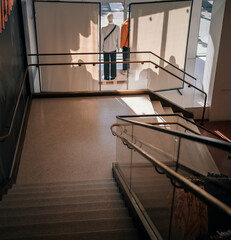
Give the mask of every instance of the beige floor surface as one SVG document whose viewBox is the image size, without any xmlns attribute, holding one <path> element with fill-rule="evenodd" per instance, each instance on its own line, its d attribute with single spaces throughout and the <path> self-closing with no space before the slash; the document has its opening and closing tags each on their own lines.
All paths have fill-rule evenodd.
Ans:
<svg viewBox="0 0 231 240">
<path fill-rule="evenodd" d="M 115 160 L 116 150 L 116 138 L 110 133 L 110 126 L 116 122 L 116 115 L 130 114 L 134 114 L 130 107 L 119 99 L 110 97 L 86 97 L 82 98 L 62 98 L 40 99 L 33 99 L 25 141 L 18 175 L 17 184 L 21 184 L 69 181 L 75 181 L 89 179 L 103 179 L 112 177 L 112 164 Z"/>
</svg>

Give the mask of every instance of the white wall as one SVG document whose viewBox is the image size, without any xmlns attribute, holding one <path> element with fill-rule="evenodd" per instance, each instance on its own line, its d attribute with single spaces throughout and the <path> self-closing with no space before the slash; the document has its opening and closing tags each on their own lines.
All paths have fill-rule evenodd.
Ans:
<svg viewBox="0 0 231 240">
<path fill-rule="evenodd" d="M 210 115 L 209 117 L 210 121 L 227 120 L 231 120 L 231 107 L 228 106 L 231 101 L 231 83 L 230 79 L 231 73 L 230 63 L 231 45 L 230 46 L 231 40 L 230 26 L 231 22 L 231 1 L 221 0 L 214 0 L 211 23 L 210 28 L 210 32 L 207 53 L 207 58 L 205 66 L 205 70 L 203 84 L 204 89 L 208 94 L 208 103 L 211 104 Z"/>
<path fill-rule="evenodd" d="M 225 4 L 225 7 L 223 19 L 223 25 L 221 29 L 221 34 L 220 41 L 219 50 L 217 58 L 217 64 L 214 75 L 214 85 L 212 95 L 212 101 L 210 115 L 210 121 L 225 120 L 231 120 L 231 73 L 231 30 L 230 32 L 231 26 L 231 0 L 226 1 L 216 0 L 216 5 L 218 5 L 222 10 Z"/>
<path fill-rule="evenodd" d="M 131 52 L 142 51 L 151 51 L 155 53 L 173 64 L 183 70 L 185 65 L 186 46 L 188 38 L 188 33 L 191 5 L 192 1 L 181 1 L 177 2 L 167 2 L 136 4 L 131 5 L 131 25 L 130 44 Z M 156 69 L 153 65 L 149 64 L 140 65 L 131 64 L 129 75 L 129 89 L 149 88 L 156 91 L 159 90 L 182 88 L 182 82 L 160 69 Z M 183 73 L 177 70 L 170 65 L 165 63 L 158 58 L 152 55 L 148 56 L 144 54 L 131 54 L 131 60 L 147 60 L 147 58 L 157 64 L 181 78 L 183 77 Z"/>
</svg>

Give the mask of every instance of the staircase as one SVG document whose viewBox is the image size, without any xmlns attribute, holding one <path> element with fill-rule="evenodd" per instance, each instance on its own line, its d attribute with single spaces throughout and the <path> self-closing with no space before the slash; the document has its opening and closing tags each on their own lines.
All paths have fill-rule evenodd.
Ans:
<svg viewBox="0 0 231 240">
<path fill-rule="evenodd" d="M 74 182 L 46 183 L 27 185 L 16 185 L 4 196 L 0 206 L 0 239 L 50 239 L 54 240 L 59 239 L 71 240 L 74 239 L 83 240 L 87 239 L 96 240 L 108 239 L 113 240 L 117 239 L 122 240 L 135 240 L 140 238 L 137 231 L 130 216 L 115 182 L 114 179 L 105 179 L 103 180 L 91 180 Z"/>
<path fill-rule="evenodd" d="M 172 130 L 189 134 L 194 135 L 201 135 L 198 127 L 194 123 L 193 116 L 183 110 L 175 106 L 171 106 L 167 103 L 158 99 L 153 99 L 149 96 L 147 96 L 148 101 L 149 100 L 152 107 L 152 113 L 149 112 L 144 114 L 156 115 L 171 114 L 176 114 L 180 116 L 178 116 L 140 117 L 132 117 L 131 120 L 144 123 L 152 123 L 156 127 Z M 177 137 L 171 136 L 171 135 L 156 131 L 151 131 L 150 129 L 137 126 L 134 129 L 133 134 L 136 140 L 140 140 L 144 144 L 146 143 L 156 148 L 145 147 L 144 149 L 157 159 L 162 162 L 167 163 L 175 161 L 178 144 L 176 141 L 178 141 Z M 215 163 L 211 154 L 208 149 L 206 145 L 198 143 L 188 140 L 182 140 L 181 143 L 179 163 L 183 166 L 186 167 L 203 175 L 207 175 L 208 172 L 217 174 L 221 174 Z M 127 133 L 128 137 L 131 137 L 131 129 L 127 129 Z M 185 119 L 180 117 L 181 116 L 187 118 L 192 122 L 189 122 Z M 165 122 L 176 123 L 174 124 L 162 124 Z M 187 156 L 193 157 L 193 161 Z M 124 158 L 119 157 L 120 160 Z"/>
</svg>

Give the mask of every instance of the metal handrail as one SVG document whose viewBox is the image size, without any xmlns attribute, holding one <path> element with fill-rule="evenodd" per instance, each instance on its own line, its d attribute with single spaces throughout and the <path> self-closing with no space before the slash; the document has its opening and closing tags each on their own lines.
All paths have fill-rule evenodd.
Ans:
<svg viewBox="0 0 231 240">
<path fill-rule="evenodd" d="M 144 145 L 145 146 L 155 151 L 156 151 L 161 154 L 164 155 L 169 158 L 173 158 L 174 160 L 174 156 L 170 154 L 165 151 L 163 151 L 163 150 L 148 143 L 143 140 L 137 139 L 138 138 L 134 136 L 130 134 L 129 134 L 124 130 L 123 132 L 121 131 L 122 134 L 121 135 L 124 133 L 125 134 L 129 137 L 133 138 L 134 142 L 135 143 L 139 142 L 140 143 L 140 147 Z M 125 126 L 129 126 L 124 124 L 120 124 L 119 123 L 120 127 Z"/>
<path fill-rule="evenodd" d="M 119 116 L 117 117 L 126 118 L 131 118 L 135 117 L 133 118 L 142 117 L 140 118 L 145 117 L 178 117 L 197 127 L 202 129 L 202 130 L 207 132 L 215 137 L 216 137 L 224 141 L 228 142 L 230 142 L 226 140 L 221 136 L 216 133 L 209 130 L 193 121 L 192 121 L 189 119 L 177 113 L 171 113 L 169 114 L 155 114 L 139 115 L 125 115 Z"/>
<path fill-rule="evenodd" d="M 113 135 L 118 137 L 131 148 L 140 154 L 144 157 L 156 167 L 159 169 L 168 176 L 168 177 L 182 185 L 184 189 L 188 190 L 207 204 L 209 204 L 217 208 L 228 215 L 230 218 L 231 216 L 231 208 L 210 194 L 205 191 L 176 172 L 174 171 L 163 163 L 159 161 L 139 147 L 119 134 L 115 131 L 112 129 L 115 127 L 120 126 L 120 124 L 113 124 L 111 127 L 111 131 Z"/>
<path fill-rule="evenodd" d="M 126 52 L 115 52 L 115 54 L 122 54 L 126 53 L 133 54 L 151 54 L 168 64 L 172 66 L 174 68 L 186 75 L 195 80 L 198 80 L 195 77 L 182 70 L 178 67 L 161 57 L 151 51 L 130 51 Z M 62 56 L 79 55 L 100 55 L 104 53 L 105 52 L 85 52 L 83 53 L 52 53 L 28 54 L 28 56 Z"/>
<path fill-rule="evenodd" d="M 126 116 L 117 116 L 116 118 L 125 122 L 139 126 L 140 126 L 151 129 L 171 135 L 178 137 L 184 138 L 185 139 L 190 140 L 218 148 L 231 152 L 231 143 L 227 142 L 228 141 L 223 141 L 212 138 L 197 135 L 187 134 L 183 132 L 167 129 L 158 127 L 145 123 L 129 119 L 130 118 L 135 117 L 133 118 L 143 117 L 147 118 L 148 117 L 152 117 L 161 116 L 159 115 L 128 115 Z M 162 114 L 162 116 L 171 116 L 171 114 L 165 114 L 167 115 Z"/>
<path fill-rule="evenodd" d="M 100 61 L 90 62 L 72 63 L 51 63 L 33 64 L 28 65 L 31 66 L 58 66 L 63 65 L 61 66 L 70 65 L 79 65 L 77 66 L 86 65 L 93 65 L 108 64 L 127 63 L 125 64 L 134 63 L 142 63 L 140 64 L 149 63 L 154 64 L 156 68 L 159 68 L 173 76 L 183 82 L 187 84 L 188 86 L 193 88 L 197 90 L 203 94 L 205 96 L 203 109 L 202 114 L 202 119 L 201 123 L 203 126 L 204 120 L 205 112 L 207 101 L 207 93 L 190 83 L 173 73 L 156 63 L 152 61 L 148 60 L 142 61 L 137 60 L 139 61 L 122 61 L 104 62 L 98 62 Z"/>
<path fill-rule="evenodd" d="M 175 121 L 170 122 L 166 121 L 167 122 L 151 122 L 147 124 L 154 125 L 179 125 L 181 127 L 185 128 L 185 130 L 189 131 L 197 135 L 199 135 L 201 134 L 197 132 L 182 124 Z"/>
<path fill-rule="evenodd" d="M 140 63 L 142 64 L 147 63 L 151 63 L 155 65 L 157 67 L 159 67 L 170 74 L 174 76 L 180 80 L 184 82 L 198 90 L 204 93 L 206 97 L 205 99 L 204 108 L 203 112 L 202 121 L 204 120 L 204 115 L 207 97 L 207 94 L 198 88 L 184 80 L 172 73 L 155 63 L 151 61 L 118 61 L 120 62 L 114 61 L 116 62 L 93 62 L 73 63 L 50 63 L 30 64 L 28 65 L 24 74 L 24 77 L 21 85 L 20 90 L 17 101 L 14 111 L 13 116 L 11 120 L 10 127 L 7 134 L 0 136 L 0 141 L 2 141 L 9 137 L 11 133 L 15 118 L 21 95 L 22 93 L 26 78 L 30 67 L 49 66 L 60 66 L 67 65 L 71 66 L 75 65 L 79 66 L 84 65 L 93 65 L 114 63 Z"/>
</svg>

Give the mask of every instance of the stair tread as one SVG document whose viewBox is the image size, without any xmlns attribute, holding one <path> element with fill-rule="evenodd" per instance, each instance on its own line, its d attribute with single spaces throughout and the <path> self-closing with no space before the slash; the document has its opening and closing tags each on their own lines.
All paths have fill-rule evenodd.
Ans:
<svg viewBox="0 0 231 240">
<path fill-rule="evenodd" d="M 65 190 L 66 191 L 76 191 L 96 189 L 113 188 L 117 187 L 115 183 L 109 183 L 107 184 L 101 184 L 96 186 L 90 185 L 71 185 L 63 187 L 58 186 L 54 187 L 40 187 L 32 188 L 34 187 L 28 188 L 18 188 L 16 189 L 14 188 L 9 191 L 9 193 L 25 193 L 29 192 L 33 193 L 46 192 L 53 192 L 58 191 L 60 192 Z"/>
<path fill-rule="evenodd" d="M 131 218 L 120 218 L 116 219 L 101 219 L 97 220 L 77 221 L 72 221 L 56 223 L 35 224 L 19 226 L 0 227 L 0 235 L 1 239 L 7 238 L 16 237 L 20 235 L 20 237 L 27 237 L 40 236 L 52 234 L 63 234 L 83 232 L 103 230 L 110 230 L 120 228 L 118 229 L 129 228 L 133 228 L 133 223 Z"/>
<path fill-rule="evenodd" d="M 55 183 L 53 184 L 37 184 L 19 185 L 14 185 L 12 189 L 12 190 L 16 190 L 21 191 L 21 190 L 38 189 L 47 189 L 72 188 L 70 187 L 80 188 L 84 187 L 85 188 L 103 187 L 112 186 L 116 186 L 116 182 L 114 181 L 104 181 L 106 182 L 100 181 L 102 182 L 89 182 L 91 183 L 83 182 L 66 182 L 62 184 L 58 183 L 60 184 Z"/>
<path fill-rule="evenodd" d="M 11 240 L 15 239 L 36 240 L 48 240 L 46 239 L 53 240 L 64 240 L 62 239 L 69 240 L 77 240 L 75 239 L 82 240 L 90 240 L 88 239 L 95 240 L 109 239 L 112 240 L 137 240 L 139 239 L 138 235 L 138 231 L 134 228 L 127 228 L 125 229 L 115 229 L 111 230 L 95 231 L 76 233 L 66 234 L 61 234 L 57 235 L 55 234 L 36 237 L 37 236 L 29 237 L 25 237 L 25 235 L 22 239 L 20 236 L 13 238 L 5 238 L 7 239 L 11 239 Z"/>
<path fill-rule="evenodd" d="M 14 226 L 23 225 L 40 224 L 61 222 L 70 221 L 96 220 L 97 219 L 110 219 L 130 217 L 127 209 L 125 208 L 115 208 L 113 209 L 85 211 L 74 212 L 74 211 L 66 213 L 62 213 L 42 214 L 37 215 L 21 216 L 14 216 L 2 217 L 0 214 L 0 227 Z"/>
<path fill-rule="evenodd" d="M 155 112 L 155 114 L 164 114 L 165 112 L 162 105 L 160 101 L 152 101 L 153 108 Z"/>
<path fill-rule="evenodd" d="M 93 189 L 72 190 L 65 190 L 65 189 L 62 191 L 53 191 L 33 192 L 16 192 L 12 191 L 8 194 L 3 197 L 3 199 L 8 201 L 9 200 L 16 201 L 22 199 L 44 198 L 55 197 L 81 196 L 88 195 L 106 194 L 119 193 L 118 188 L 112 187 L 111 188 Z"/>
<path fill-rule="evenodd" d="M 47 182 L 33 183 L 26 183 L 22 184 L 18 183 L 13 185 L 16 187 L 22 187 L 39 186 L 46 186 L 51 185 L 49 186 L 57 185 L 74 184 L 87 184 L 109 182 L 115 182 L 115 179 L 113 178 L 109 178 L 107 179 L 90 179 L 86 180 L 66 181 Z"/>
<path fill-rule="evenodd" d="M 65 197 L 59 197 L 61 198 L 54 197 L 46 198 L 46 196 L 43 197 L 45 198 L 35 199 L 23 199 L 15 201 L 12 201 L 6 200 L 0 203 L 0 209 L 5 207 L 8 206 L 23 207 L 28 206 L 44 206 L 53 205 L 68 204 L 78 202 L 78 203 L 89 202 L 93 202 L 101 200 L 117 200 L 121 199 L 121 195 L 119 193 L 116 193 L 112 194 L 100 194 L 88 195 Z"/>
<path fill-rule="evenodd" d="M 102 210 L 109 209 L 120 208 L 125 207 L 123 200 L 113 200 L 111 201 L 107 201 L 87 202 L 82 203 L 66 204 L 57 205 L 45 206 L 21 207 L 20 208 L 14 207 L 5 207 L 2 209 L 0 209 L 0 214 L 2 217 L 13 216 L 23 216 L 34 215 L 47 214 L 60 213 L 64 213 L 78 211 Z"/>
</svg>

